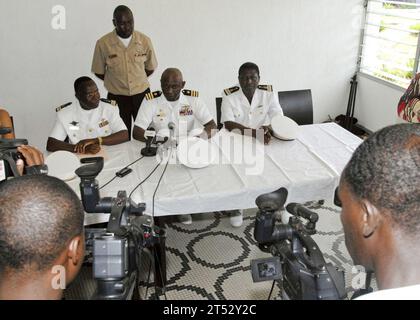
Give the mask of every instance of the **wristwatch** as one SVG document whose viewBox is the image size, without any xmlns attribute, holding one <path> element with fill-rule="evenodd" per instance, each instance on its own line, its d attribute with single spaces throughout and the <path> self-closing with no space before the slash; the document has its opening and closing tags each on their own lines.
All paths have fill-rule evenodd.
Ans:
<svg viewBox="0 0 420 320">
<path fill-rule="evenodd" d="M 102 137 L 99 137 L 97 138 L 100 146 L 102 145 L 103 139 Z"/>
<path fill-rule="evenodd" d="M 29 175 L 35 175 L 44 174 L 48 174 L 48 166 L 44 164 L 42 165 L 37 165 L 29 166 L 25 167 L 26 174 Z"/>
</svg>

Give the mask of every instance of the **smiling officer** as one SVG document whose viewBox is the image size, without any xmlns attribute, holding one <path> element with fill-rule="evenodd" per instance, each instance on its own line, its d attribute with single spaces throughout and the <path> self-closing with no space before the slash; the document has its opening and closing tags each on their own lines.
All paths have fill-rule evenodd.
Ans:
<svg viewBox="0 0 420 320">
<path fill-rule="evenodd" d="M 70 102 L 56 108 L 57 114 L 57 119 L 54 127 L 47 141 L 47 150 L 52 152 L 62 150 L 78 153 L 87 153 L 94 154 L 100 151 L 100 145 L 114 145 L 128 141 L 128 130 L 119 115 L 117 107 L 105 103 L 101 101 L 98 89 L 94 81 L 88 77 L 80 77 L 74 82 L 75 95 L 77 100 L 74 104 Z M 67 137 L 69 142 L 65 142 Z"/>
</svg>

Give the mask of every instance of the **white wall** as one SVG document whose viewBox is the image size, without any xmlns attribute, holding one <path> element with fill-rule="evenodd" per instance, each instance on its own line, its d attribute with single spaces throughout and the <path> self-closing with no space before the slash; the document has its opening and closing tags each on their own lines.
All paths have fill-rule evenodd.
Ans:
<svg viewBox="0 0 420 320">
<path fill-rule="evenodd" d="M 397 106 L 399 101 L 405 90 L 402 88 L 395 88 L 380 82 L 371 79 L 362 74 L 360 74 L 358 78 L 358 90 L 356 99 L 355 116 L 359 121 L 360 124 L 371 131 L 376 131 L 386 126 L 404 122 L 404 120 L 400 119 L 397 114 Z"/>
<path fill-rule="evenodd" d="M 152 89 L 158 90 L 160 74 L 166 67 L 173 66 L 180 67 L 187 82 L 186 88 L 199 90 L 214 114 L 214 97 L 219 95 L 223 89 L 236 83 L 238 67 L 245 61 L 253 61 L 260 65 L 262 83 L 274 85 L 275 90 L 312 89 L 316 122 L 323 122 L 329 113 L 333 116 L 345 112 L 349 88 L 349 80 L 354 72 L 359 40 L 359 24 L 362 0 L 256 0 L 135 0 L 123 2 L 133 10 L 137 29 L 150 36 L 154 44 L 159 63 L 158 71 L 151 77 Z M 121 1 L 83 0 L 17 0 L 11 1 L 1 0 L 0 5 L 0 41 L 2 45 L 0 52 L 0 105 L 7 108 L 15 117 L 17 137 L 27 137 L 33 145 L 43 148 L 55 120 L 55 107 L 73 99 L 73 81 L 79 76 L 89 74 L 94 45 L 99 37 L 112 30 L 112 11 Z M 52 7 L 58 3 L 66 8 L 66 30 L 52 30 Z M 100 86 L 102 95 L 106 94 L 105 90 Z"/>
</svg>

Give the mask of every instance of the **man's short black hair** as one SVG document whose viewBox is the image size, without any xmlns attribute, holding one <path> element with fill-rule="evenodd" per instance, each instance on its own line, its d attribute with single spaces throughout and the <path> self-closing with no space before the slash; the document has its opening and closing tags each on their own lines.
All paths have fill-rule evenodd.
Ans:
<svg viewBox="0 0 420 320">
<path fill-rule="evenodd" d="M 82 76 L 75 80 L 74 85 L 74 89 L 76 94 L 77 93 L 81 92 L 81 89 L 85 86 L 87 82 L 89 82 L 93 81 L 90 77 L 84 76 Z"/>
<path fill-rule="evenodd" d="M 70 240 L 83 232 L 84 213 L 80 201 L 74 191 L 62 181 L 56 178 L 44 175 L 29 175 L 6 181 L 0 184 L 0 271 L 9 270 L 18 272 L 27 268 L 31 270 L 43 271 L 49 267 L 64 249 Z"/>
<path fill-rule="evenodd" d="M 420 124 L 400 124 L 384 128 L 371 136 L 358 147 L 343 172 L 342 177 L 353 195 L 362 200 L 367 200 L 379 209 L 384 210 L 389 214 L 395 224 L 407 232 L 414 234 L 420 232 Z"/>
<path fill-rule="evenodd" d="M 257 73 L 259 77 L 260 75 L 259 67 L 254 63 L 250 62 L 245 62 L 247 63 L 242 64 L 239 69 L 238 75 L 240 75 L 246 70 L 255 70 Z"/>
<path fill-rule="evenodd" d="M 117 17 L 124 13 L 132 13 L 132 11 L 126 6 L 124 5 L 120 5 L 116 7 L 113 13 L 113 18 L 116 19 L 117 19 Z"/>
</svg>

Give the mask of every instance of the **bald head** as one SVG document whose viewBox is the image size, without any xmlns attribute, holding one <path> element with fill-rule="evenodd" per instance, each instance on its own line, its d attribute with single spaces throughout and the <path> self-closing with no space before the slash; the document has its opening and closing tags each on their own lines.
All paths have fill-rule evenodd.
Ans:
<svg viewBox="0 0 420 320">
<path fill-rule="evenodd" d="M 185 81 L 183 81 L 183 76 L 180 70 L 176 68 L 168 68 L 162 73 L 161 80 L 161 85 L 162 91 L 165 97 L 169 101 L 176 101 L 179 99 L 181 90 L 185 87 Z"/>
<path fill-rule="evenodd" d="M 165 81 L 169 79 L 170 78 L 176 79 L 182 81 L 183 81 L 183 76 L 180 70 L 176 68 L 168 68 L 162 73 L 161 80 L 161 81 Z"/>
</svg>

